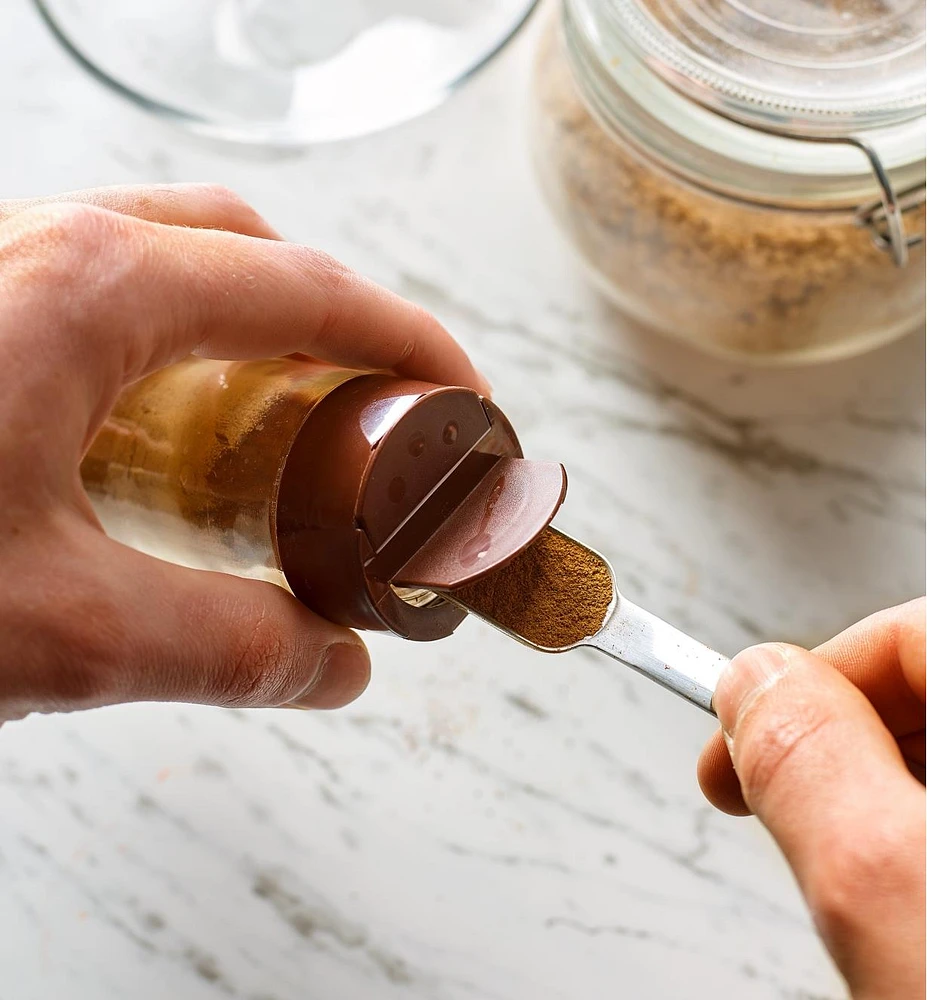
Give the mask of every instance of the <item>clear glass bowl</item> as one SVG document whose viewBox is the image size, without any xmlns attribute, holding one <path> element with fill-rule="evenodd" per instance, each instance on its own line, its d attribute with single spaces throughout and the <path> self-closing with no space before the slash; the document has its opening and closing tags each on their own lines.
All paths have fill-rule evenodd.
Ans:
<svg viewBox="0 0 927 1000">
<path fill-rule="evenodd" d="M 60 42 L 90 73 L 133 102 L 200 132 L 229 140 L 287 146 L 345 139 L 384 129 L 432 109 L 499 51 L 528 17 L 538 0 L 34 0 L 39 11 Z"/>
<path fill-rule="evenodd" d="M 897 71 L 896 87 L 865 86 L 862 67 L 842 52 L 832 71 L 805 72 L 814 52 L 806 52 L 789 74 L 765 27 L 762 39 L 743 37 L 735 66 L 736 25 L 725 25 L 723 59 L 712 67 L 711 56 L 720 46 L 692 36 L 684 16 L 700 11 L 703 31 L 709 14 L 751 7 L 696 0 L 566 0 L 542 38 L 535 69 L 532 131 L 536 166 L 549 204 L 598 284 L 620 308 L 652 328 L 726 357 L 768 363 L 812 362 L 848 356 L 893 339 L 924 320 L 924 163 L 923 66 L 905 55 L 912 45 L 923 47 L 923 33 L 884 49 L 884 73 Z M 885 220 L 867 226 L 866 204 L 878 221 L 883 193 L 864 148 L 870 148 L 893 193 L 904 193 L 902 267 L 893 257 Z M 829 58 L 835 48 L 823 25 L 812 25 L 811 38 Z M 785 2 L 775 8 L 782 19 L 808 5 Z M 814 77 L 829 85 L 804 96 L 803 85 Z M 628 26 L 629 9 L 645 22 L 646 30 Z M 771 70 L 756 53 L 769 55 Z"/>
</svg>

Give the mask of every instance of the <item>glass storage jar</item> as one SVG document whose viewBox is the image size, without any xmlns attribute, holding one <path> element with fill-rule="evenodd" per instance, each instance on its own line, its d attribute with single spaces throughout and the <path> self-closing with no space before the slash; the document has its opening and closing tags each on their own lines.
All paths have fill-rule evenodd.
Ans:
<svg viewBox="0 0 927 1000">
<path fill-rule="evenodd" d="M 547 199 L 598 284 L 619 308 L 646 325 L 719 355 L 758 362 L 820 361 L 856 354 L 908 332 L 924 318 L 924 9 L 920 2 L 807 4 L 801 0 L 725 2 L 714 0 L 562 0 L 559 16 L 548 23 L 537 56 L 533 89 L 532 140 L 537 170 Z"/>
</svg>

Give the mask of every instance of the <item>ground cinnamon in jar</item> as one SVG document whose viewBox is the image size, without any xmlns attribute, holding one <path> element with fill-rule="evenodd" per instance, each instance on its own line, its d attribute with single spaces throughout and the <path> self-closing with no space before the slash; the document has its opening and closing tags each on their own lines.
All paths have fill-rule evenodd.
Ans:
<svg viewBox="0 0 927 1000">
<path fill-rule="evenodd" d="M 569 646 L 596 633 L 603 624 L 613 596 L 613 585 L 609 568 L 600 557 L 580 544 L 552 529 L 546 529 L 531 546 L 508 565 L 476 583 L 456 591 L 452 596 L 470 609 L 538 645 L 550 648 Z"/>
</svg>

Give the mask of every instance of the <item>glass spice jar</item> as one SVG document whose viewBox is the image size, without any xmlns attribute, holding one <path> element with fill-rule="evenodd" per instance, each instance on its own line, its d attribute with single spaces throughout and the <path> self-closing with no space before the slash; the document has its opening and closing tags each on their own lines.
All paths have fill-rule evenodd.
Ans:
<svg viewBox="0 0 927 1000">
<path fill-rule="evenodd" d="M 715 0 L 565 0 L 540 40 L 533 87 L 532 134 L 536 168 L 550 206 L 601 288 L 622 310 L 646 325 L 719 355 L 757 362 L 812 362 L 853 355 L 900 336 L 924 319 L 924 13 L 923 4 L 765 2 L 720 3 Z"/>
<path fill-rule="evenodd" d="M 196 569 L 218 571 L 276 584 L 328 619 L 355 628 L 387 631 L 416 640 L 439 639 L 452 633 L 467 612 L 434 594 L 474 584 L 527 548 L 549 523 L 566 493 L 565 473 L 560 465 L 525 460 L 513 428 L 495 404 L 471 389 L 436 385 L 383 374 L 344 370 L 300 357 L 241 362 L 188 358 L 126 387 L 80 465 L 83 484 L 101 525 L 110 537 L 150 555 Z"/>
</svg>

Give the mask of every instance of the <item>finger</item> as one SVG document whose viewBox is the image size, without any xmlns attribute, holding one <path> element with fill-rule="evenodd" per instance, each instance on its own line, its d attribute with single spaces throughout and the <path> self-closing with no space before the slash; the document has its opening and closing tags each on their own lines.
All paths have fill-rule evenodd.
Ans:
<svg viewBox="0 0 927 1000">
<path fill-rule="evenodd" d="M 41 607 L 19 614 L 22 660 L 3 695 L 8 702 L 35 708 L 35 692 L 46 692 L 40 710 L 70 710 L 129 701 L 180 701 L 238 707 L 296 706 L 306 708 L 340 708 L 360 695 L 369 681 L 369 656 L 359 636 L 312 613 L 284 590 L 272 584 L 182 568 L 138 553 L 100 535 L 90 526 L 80 523 L 56 546 L 55 569 L 43 581 Z"/>
<path fill-rule="evenodd" d="M 62 203 L 90 205 L 151 222 L 176 226 L 225 230 L 254 237 L 279 240 L 282 236 L 246 202 L 231 190 L 220 185 L 188 183 L 182 184 L 109 186 L 32 199 L 0 201 L 0 223 L 30 209 Z"/>
<path fill-rule="evenodd" d="M 815 649 L 822 658 L 838 666 L 841 672 L 867 696 L 892 731 L 899 735 L 924 727 L 925 669 L 925 598 L 920 598 L 869 616 Z"/>
<path fill-rule="evenodd" d="M 359 697 L 369 682 L 370 664 L 366 648 L 357 635 L 316 615 L 279 587 L 269 583 L 242 580 L 225 574 L 184 569 L 131 552 L 120 551 L 120 574 L 126 581 L 137 580 L 135 591 L 122 599 L 113 620 L 133 624 L 130 633 L 115 644 L 117 650 L 126 643 L 115 701 L 134 700 L 188 701 L 238 707 L 293 705 L 304 708 L 337 709 Z M 168 637 L 187 637 L 179 649 Z M 153 605 L 148 597 L 153 592 L 160 595 Z"/>
<path fill-rule="evenodd" d="M 29 349 L 31 380 L 19 384 L 19 395 L 29 399 L 41 398 L 39 382 L 52 394 L 48 403 L 59 409 L 82 398 L 85 410 L 100 420 L 123 385 L 193 352 L 221 358 L 259 358 L 302 352 L 349 368 L 390 370 L 411 377 L 481 388 L 481 379 L 462 349 L 435 319 L 419 307 L 363 279 L 312 248 L 210 230 L 191 230 L 154 224 L 93 207 L 55 204 L 19 213 L 0 227 L 0 288 L 8 291 L 0 316 L 0 343 L 5 351 L 20 356 Z"/>
<path fill-rule="evenodd" d="M 697 779 L 703 794 L 720 811 L 733 816 L 751 816 L 751 811 L 744 800 L 740 784 L 732 763 L 723 735 L 720 730 L 710 737 L 700 755 L 697 766 Z M 922 731 L 897 738 L 898 745 L 909 771 L 923 785 L 927 776 L 925 768 L 925 735 Z"/>
<path fill-rule="evenodd" d="M 712 805 L 721 811 L 733 816 L 747 816 L 752 813 L 744 800 L 740 784 L 731 761 L 730 753 L 720 730 L 710 737 L 700 755 L 697 766 L 697 779 L 702 792 Z"/>
<path fill-rule="evenodd" d="M 793 869 L 828 944 L 844 968 L 910 968 L 911 947 L 922 947 L 922 914 L 918 924 L 900 928 L 895 908 L 923 907 L 924 793 L 905 768 L 897 744 L 868 700 L 851 682 L 813 652 L 773 643 L 739 653 L 719 681 L 714 703 L 729 742 L 745 801 L 771 832 Z"/>
<path fill-rule="evenodd" d="M 922 774 L 924 758 L 924 720 L 923 716 L 924 684 L 925 602 L 922 598 L 871 615 L 817 648 L 815 652 L 841 672 L 862 691 L 899 742 L 906 760 L 915 775 Z M 720 730 L 710 738 L 699 759 L 698 780 L 704 794 L 719 809 L 732 815 L 745 815 L 749 813 Z"/>
</svg>

